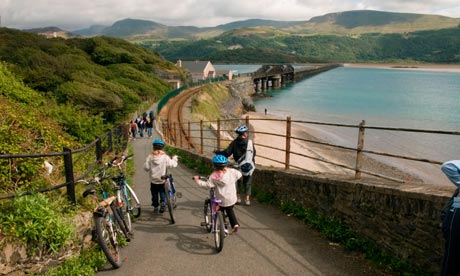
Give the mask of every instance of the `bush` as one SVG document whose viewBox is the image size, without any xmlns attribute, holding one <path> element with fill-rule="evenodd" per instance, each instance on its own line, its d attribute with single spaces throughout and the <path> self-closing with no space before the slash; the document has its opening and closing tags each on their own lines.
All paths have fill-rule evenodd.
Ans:
<svg viewBox="0 0 460 276">
<path fill-rule="evenodd" d="M 0 228 L 3 233 L 10 238 L 13 237 L 21 241 L 27 246 L 28 255 L 47 253 L 55 253 L 66 246 L 75 233 L 75 229 L 69 225 L 68 221 L 61 212 L 66 206 L 58 200 L 51 200 L 43 194 L 34 194 L 31 195 L 16 197 L 11 203 L 4 206 L 0 218 Z"/>
</svg>

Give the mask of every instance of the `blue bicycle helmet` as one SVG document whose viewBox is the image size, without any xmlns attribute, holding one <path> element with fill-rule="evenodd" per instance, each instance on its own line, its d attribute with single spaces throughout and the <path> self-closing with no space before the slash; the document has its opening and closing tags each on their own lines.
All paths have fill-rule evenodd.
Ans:
<svg viewBox="0 0 460 276">
<path fill-rule="evenodd" d="M 227 164 L 228 162 L 228 161 L 227 157 L 226 157 L 222 155 L 218 154 L 213 157 L 212 161 L 214 165 L 223 166 Z"/>
<path fill-rule="evenodd" d="M 165 144 L 161 139 L 155 139 L 152 144 L 154 145 L 152 146 L 156 149 L 160 149 L 164 148 Z"/>
<path fill-rule="evenodd" d="M 246 125 L 242 125 L 238 127 L 235 131 L 236 133 L 241 134 L 245 132 L 248 132 L 249 130 L 249 129 Z"/>
</svg>

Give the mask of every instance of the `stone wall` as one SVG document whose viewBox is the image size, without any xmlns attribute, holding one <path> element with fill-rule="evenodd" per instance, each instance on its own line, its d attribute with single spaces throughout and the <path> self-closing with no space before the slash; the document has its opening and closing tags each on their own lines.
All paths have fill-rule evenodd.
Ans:
<svg viewBox="0 0 460 276">
<path fill-rule="evenodd" d="M 441 232 L 439 214 L 441 209 L 452 193 L 454 187 L 447 187 L 443 188 L 430 185 L 418 185 L 393 183 L 370 179 L 365 181 L 344 180 L 320 175 L 313 176 L 258 166 L 253 176 L 253 187 L 273 194 L 278 205 L 281 201 L 294 200 L 306 208 L 310 208 L 326 216 L 333 216 L 341 220 L 361 237 L 371 239 L 384 248 L 393 255 L 410 261 L 419 267 L 435 275 L 439 274 L 443 252 L 444 240 Z M 183 151 L 195 159 L 210 163 L 207 159 L 189 152 Z"/>
</svg>

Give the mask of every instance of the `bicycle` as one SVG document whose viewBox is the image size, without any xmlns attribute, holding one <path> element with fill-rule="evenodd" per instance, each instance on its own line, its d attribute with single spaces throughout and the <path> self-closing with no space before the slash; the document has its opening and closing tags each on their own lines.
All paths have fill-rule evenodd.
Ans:
<svg viewBox="0 0 460 276">
<path fill-rule="evenodd" d="M 218 253 L 222 251 L 224 244 L 224 240 L 227 235 L 225 217 L 220 205 L 222 200 L 215 198 L 215 187 L 210 188 L 209 197 L 205 199 L 204 204 L 204 219 L 205 221 L 200 224 L 205 227 L 208 233 L 213 233 L 216 250 Z M 207 177 L 200 177 L 200 180 L 207 181 Z"/>
<path fill-rule="evenodd" d="M 90 186 L 83 192 L 83 197 L 85 198 L 90 195 L 92 195 L 95 201 L 98 202 L 96 207 L 93 210 L 93 214 L 95 231 L 93 233 L 95 239 L 101 248 L 110 264 L 115 268 L 119 268 L 122 263 L 122 259 L 120 250 L 121 244 L 121 240 L 122 233 L 125 237 L 126 241 L 130 241 L 129 235 L 122 218 L 119 215 L 118 208 L 116 204 L 116 196 L 108 196 L 103 187 L 102 181 L 110 177 L 102 177 L 96 176 L 89 181 L 87 180 L 79 180 L 76 182 L 82 182 Z M 100 189 L 102 194 L 103 200 L 100 202 L 95 189 Z"/>
<path fill-rule="evenodd" d="M 119 168 L 119 174 L 111 179 L 117 184 L 117 188 L 116 193 L 118 206 L 122 208 L 123 213 L 119 215 L 125 218 L 126 223 L 128 231 L 132 233 L 132 225 L 131 214 L 134 218 L 138 218 L 140 216 L 141 212 L 140 202 L 136 194 L 129 184 L 128 184 L 126 176 L 123 171 L 122 164 L 133 156 L 133 154 L 126 156 L 121 156 L 121 160 L 116 163 L 117 157 L 113 159 L 110 163 L 106 163 L 106 166 L 110 165 L 110 166 Z"/>
<path fill-rule="evenodd" d="M 166 203 L 170 217 L 171 224 L 175 224 L 174 210 L 177 206 L 177 198 L 181 198 L 182 197 L 182 193 L 176 191 L 172 174 L 168 174 L 161 177 L 164 180 L 165 190 Z"/>
</svg>

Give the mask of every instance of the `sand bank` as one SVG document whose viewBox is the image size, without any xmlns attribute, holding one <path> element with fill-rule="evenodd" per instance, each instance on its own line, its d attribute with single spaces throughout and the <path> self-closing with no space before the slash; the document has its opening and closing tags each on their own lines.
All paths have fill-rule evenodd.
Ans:
<svg viewBox="0 0 460 276">
<path fill-rule="evenodd" d="M 428 71 L 441 72 L 451 72 L 460 73 L 460 64 L 451 65 L 443 64 L 379 64 L 357 63 L 344 63 L 344 67 L 367 68 L 391 69 L 408 70 Z"/>
</svg>

